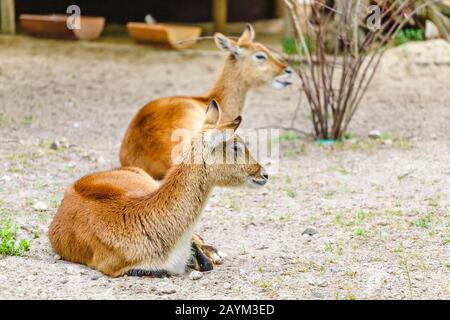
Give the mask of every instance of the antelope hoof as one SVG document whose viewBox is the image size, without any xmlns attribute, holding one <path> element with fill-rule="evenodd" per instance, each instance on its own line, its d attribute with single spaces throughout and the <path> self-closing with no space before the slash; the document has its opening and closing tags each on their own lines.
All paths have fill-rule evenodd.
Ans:
<svg viewBox="0 0 450 320">
<path fill-rule="evenodd" d="M 190 267 L 199 271 L 203 272 L 212 270 L 214 267 L 214 265 L 218 265 L 222 264 L 224 259 L 227 255 L 224 253 L 219 251 L 212 246 L 203 244 L 203 240 L 199 235 L 194 235 L 192 241 L 193 255 Z"/>
<path fill-rule="evenodd" d="M 197 251 L 196 258 L 198 265 L 198 270 L 202 272 L 205 272 L 213 270 L 214 266 L 214 263 L 205 255 L 201 249 L 200 249 Z"/>
<path fill-rule="evenodd" d="M 214 265 L 221 265 L 223 262 L 227 255 L 224 253 L 219 251 L 215 248 L 213 246 L 207 245 L 203 245 L 201 250 L 202 250 L 205 255 L 212 261 Z"/>
</svg>

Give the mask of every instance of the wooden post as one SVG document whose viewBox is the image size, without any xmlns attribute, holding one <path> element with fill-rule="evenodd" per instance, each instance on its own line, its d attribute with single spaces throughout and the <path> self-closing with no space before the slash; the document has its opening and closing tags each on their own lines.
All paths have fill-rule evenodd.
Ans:
<svg viewBox="0 0 450 320">
<path fill-rule="evenodd" d="M 292 34 L 290 28 L 290 19 L 284 0 L 275 0 L 275 17 L 283 20 L 283 25 L 282 34 L 285 36 L 289 36 Z"/>
<path fill-rule="evenodd" d="M 217 32 L 226 33 L 227 17 L 227 7 L 228 1 L 226 0 L 213 0 L 213 14 L 214 28 L 214 32 Z"/>
<path fill-rule="evenodd" d="M 15 19 L 15 11 L 14 0 L 0 0 L 0 30 L 2 33 L 15 34 L 16 30 Z"/>
<path fill-rule="evenodd" d="M 284 18 L 285 14 L 285 5 L 284 0 L 273 0 L 275 1 L 274 8 L 275 17 L 278 18 Z"/>
</svg>

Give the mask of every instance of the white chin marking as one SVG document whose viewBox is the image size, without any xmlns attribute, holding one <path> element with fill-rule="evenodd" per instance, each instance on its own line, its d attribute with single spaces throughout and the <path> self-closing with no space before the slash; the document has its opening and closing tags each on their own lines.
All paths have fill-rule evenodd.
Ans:
<svg viewBox="0 0 450 320">
<path fill-rule="evenodd" d="M 272 81 L 272 87 L 279 89 L 285 88 L 286 87 L 291 84 L 291 83 L 287 81 L 279 80 L 276 78 Z"/>
<path fill-rule="evenodd" d="M 247 181 L 247 185 L 252 188 L 259 188 L 263 187 L 266 183 L 259 183 L 254 180 L 251 178 L 250 177 Z"/>
</svg>

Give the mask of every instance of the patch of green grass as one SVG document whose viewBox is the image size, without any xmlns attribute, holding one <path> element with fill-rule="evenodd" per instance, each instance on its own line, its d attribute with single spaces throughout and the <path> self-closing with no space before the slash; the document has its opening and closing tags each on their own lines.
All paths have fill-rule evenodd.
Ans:
<svg viewBox="0 0 450 320">
<path fill-rule="evenodd" d="M 12 162 L 8 172 L 20 174 L 24 174 L 25 169 L 28 169 L 33 167 L 32 159 L 33 160 L 34 160 L 42 156 L 34 152 L 30 154 L 26 153 L 20 153 L 18 154 L 14 153 L 7 156 L 7 159 Z"/>
<path fill-rule="evenodd" d="M 33 239 L 37 239 L 40 238 L 41 235 L 40 234 L 39 230 L 33 230 L 33 235 L 32 233 Z"/>
<path fill-rule="evenodd" d="M 394 208 L 388 208 L 390 209 L 386 209 L 385 208 L 384 213 L 388 215 L 399 216 L 404 216 L 404 212 L 400 209 Z"/>
<path fill-rule="evenodd" d="M 393 252 L 399 254 L 399 253 L 403 253 L 405 250 L 402 242 L 398 247 L 393 250 Z"/>
<path fill-rule="evenodd" d="M 7 159 L 11 161 L 22 162 L 29 162 L 30 158 L 31 160 L 35 160 L 44 156 L 38 153 L 13 153 L 7 156 Z"/>
<path fill-rule="evenodd" d="M 6 116 L 2 113 L 0 113 L 0 124 L 6 124 L 8 122 Z"/>
<path fill-rule="evenodd" d="M 23 159 L 22 162 L 22 166 L 25 168 L 30 168 L 32 166 L 31 162 L 27 159 Z"/>
<path fill-rule="evenodd" d="M 379 139 L 363 139 L 355 141 L 355 143 L 344 143 L 341 141 L 339 141 L 333 145 L 333 148 L 327 148 L 330 150 L 330 154 L 333 155 L 333 149 L 373 152 L 377 150 L 384 145 L 386 141 L 391 140 L 392 142 L 392 148 L 400 150 L 410 150 L 414 147 L 411 141 L 407 139 L 402 137 L 398 137 L 397 135 L 389 133 L 383 133 Z"/>
<path fill-rule="evenodd" d="M 272 297 L 277 296 L 278 294 L 276 290 L 272 288 L 272 282 L 266 279 L 264 279 L 254 282 L 255 285 L 262 289 L 262 291 Z"/>
<path fill-rule="evenodd" d="M 393 146 L 395 149 L 404 150 L 411 150 L 413 147 L 413 145 L 411 141 L 407 139 L 403 138 L 396 138 L 393 142 Z"/>
<path fill-rule="evenodd" d="M 319 265 L 319 271 L 321 274 L 325 274 L 327 269 L 326 269 L 325 265 L 321 265 L 320 267 Z"/>
<path fill-rule="evenodd" d="M 443 244 L 450 244 L 450 235 L 447 235 L 446 239 L 443 241 Z"/>
<path fill-rule="evenodd" d="M 391 133 L 387 132 L 383 132 L 381 135 L 380 139 L 383 141 L 387 140 L 391 140 L 393 139 L 393 135 Z"/>
<path fill-rule="evenodd" d="M 365 221 L 368 217 L 370 214 L 369 212 L 363 211 L 358 211 L 355 216 L 355 219 L 359 222 Z"/>
<path fill-rule="evenodd" d="M 354 135 L 350 132 L 346 132 L 342 134 L 341 140 L 349 140 L 354 138 Z"/>
<path fill-rule="evenodd" d="M 14 120 L 4 114 L 4 113 L 0 113 L 0 124 L 5 125 L 6 125 L 10 124 L 14 122 Z"/>
<path fill-rule="evenodd" d="M 337 214 L 335 217 L 335 224 L 336 224 L 342 227 L 351 227 L 359 225 L 363 223 L 366 219 L 373 214 L 373 213 L 366 211 L 356 211 L 358 212 L 352 214 L 351 217 L 345 217 L 345 216 L 341 214 Z"/>
<path fill-rule="evenodd" d="M 338 166 L 332 166 L 328 168 L 327 169 L 328 172 L 338 172 L 344 175 L 347 175 L 348 173 L 347 169 L 341 165 L 336 165 Z"/>
<path fill-rule="evenodd" d="M 62 199 L 58 196 L 54 196 L 50 199 L 51 207 L 56 209 L 57 208 L 60 206 L 61 202 Z"/>
<path fill-rule="evenodd" d="M 296 196 L 296 192 L 293 190 L 287 190 L 287 193 L 288 197 L 293 198 L 297 197 Z"/>
<path fill-rule="evenodd" d="M 287 37 L 282 39 L 282 49 L 283 53 L 290 55 L 293 55 L 297 53 L 297 49 L 295 41 L 292 37 Z"/>
<path fill-rule="evenodd" d="M 352 294 L 341 297 L 338 291 L 336 294 L 336 300 L 357 300 L 357 297 L 356 296 Z"/>
<path fill-rule="evenodd" d="M 248 215 L 246 220 L 249 222 L 251 222 L 255 221 L 255 216 L 253 215 Z"/>
<path fill-rule="evenodd" d="M 357 271 L 347 271 L 346 270 L 345 275 L 352 278 L 355 278 L 357 274 Z"/>
<path fill-rule="evenodd" d="M 338 172 L 344 175 L 347 175 L 348 173 L 347 169 L 346 169 L 342 166 L 338 166 L 337 169 Z"/>
<path fill-rule="evenodd" d="M 323 265 L 319 265 L 319 264 L 313 261 L 306 261 L 299 258 L 295 258 L 291 261 L 297 266 L 293 269 L 297 272 L 301 273 L 314 271 L 321 272 L 321 270 L 324 270 Z"/>
<path fill-rule="evenodd" d="M 75 173 L 76 169 L 76 165 L 72 163 L 68 164 L 63 167 L 63 171 L 67 173 L 71 174 Z"/>
<path fill-rule="evenodd" d="M 401 263 L 400 263 L 402 267 L 403 268 L 408 280 L 409 296 L 409 297 L 412 301 L 413 297 L 412 284 L 411 274 L 409 266 L 408 254 L 407 256 L 406 252 L 403 252 L 400 257 L 401 257 Z"/>
<path fill-rule="evenodd" d="M 25 205 L 28 206 L 33 206 L 33 205 L 35 201 L 34 199 L 30 197 L 26 197 L 25 200 Z"/>
<path fill-rule="evenodd" d="M 279 142 L 277 143 L 284 142 L 290 142 L 295 141 L 293 142 L 299 141 L 301 140 L 301 136 L 298 133 L 290 131 L 288 131 L 279 135 L 279 136 L 275 138 L 275 142 Z"/>
<path fill-rule="evenodd" d="M 20 174 L 18 175 L 23 175 L 24 173 L 23 167 L 20 166 L 16 164 L 12 165 L 9 169 L 9 172 L 11 173 Z"/>
<path fill-rule="evenodd" d="M 424 214 L 423 217 L 415 221 L 415 226 L 420 228 L 424 228 L 428 229 L 430 226 L 432 220 L 433 214 L 430 212 L 428 212 Z"/>
<path fill-rule="evenodd" d="M 342 226 L 344 226 L 345 225 L 343 216 L 341 214 L 337 214 L 334 220 L 335 222 L 335 224 Z"/>
<path fill-rule="evenodd" d="M 40 214 L 39 214 L 37 218 L 41 223 L 46 223 L 44 224 L 48 223 L 49 219 L 49 216 L 47 214 L 43 213 L 42 213 Z"/>
<path fill-rule="evenodd" d="M 292 158 L 296 155 L 296 150 L 292 149 L 290 149 L 286 151 L 286 155 L 287 157 Z"/>
<path fill-rule="evenodd" d="M 424 33 L 422 29 L 405 28 L 401 30 L 395 35 L 394 42 L 394 44 L 398 46 L 408 42 L 415 41 L 423 41 L 424 39 Z"/>
<path fill-rule="evenodd" d="M 344 250 L 342 246 L 343 245 L 337 245 L 337 249 L 336 254 L 340 256 L 342 256 L 344 252 Z"/>
<path fill-rule="evenodd" d="M 287 213 L 289 214 L 283 214 L 278 217 L 278 220 L 281 222 L 288 222 L 292 220 L 293 214 L 291 213 Z"/>
<path fill-rule="evenodd" d="M 285 54 L 290 55 L 294 55 L 298 54 L 298 50 L 297 47 L 300 47 L 301 53 L 302 56 L 306 53 L 304 48 L 302 44 L 301 43 L 297 44 L 294 38 L 290 37 L 286 37 L 282 39 L 282 50 Z M 313 39 L 306 37 L 305 42 L 307 48 L 309 52 L 314 52 L 316 47 L 315 41 Z"/>
<path fill-rule="evenodd" d="M 409 296 L 410 299 L 413 299 L 412 282 L 411 275 L 411 271 L 409 267 L 409 257 L 407 252 L 402 242 L 396 249 L 392 250 L 399 256 L 400 260 L 400 265 L 405 273 L 407 277 L 408 280 Z"/>
<path fill-rule="evenodd" d="M 283 149 L 283 153 L 286 157 L 291 158 L 304 154 L 305 152 L 306 146 L 305 148 L 305 143 L 300 142 L 300 140 L 282 140 L 285 141 L 291 141 L 288 143 L 293 143 L 296 145 L 295 146 L 287 148 L 284 151 Z"/>
<path fill-rule="evenodd" d="M 232 209 L 234 211 L 240 211 L 240 207 L 239 205 L 234 199 L 230 199 L 227 203 L 226 207 Z"/>
<path fill-rule="evenodd" d="M 321 214 L 325 216 L 329 216 L 333 214 L 333 211 L 330 209 L 326 209 L 322 211 Z M 338 214 L 336 217 L 339 216 Z"/>
<path fill-rule="evenodd" d="M 428 199 L 427 198 L 427 203 L 428 207 L 437 208 L 439 206 L 439 202 L 435 199 L 432 198 Z"/>
<path fill-rule="evenodd" d="M 335 147 L 343 150 L 364 151 L 368 152 L 372 152 L 378 148 L 381 143 L 381 142 L 377 140 L 367 139 L 361 139 L 363 140 L 359 140 L 354 143 L 339 143 L 335 144 Z"/>
<path fill-rule="evenodd" d="M 240 254 L 243 255 L 247 255 L 249 253 L 247 248 L 244 246 L 241 248 L 241 250 Z"/>
<path fill-rule="evenodd" d="M 25 252 L 30 250 L 30 245 L 29 241 L 25 239 L 20 240 L 16 240 L 18 228 L 18 225 L 11 226 L 10 222 L 7 222 L 0 226 L 0 255 L 9 256 L 21 256 Z"/>
<path fill-rule="evenodd" d="M 334 197 L 336 193 L 336 190 L 328 190 L 324 192 L 323 197 L 327 199 L 330 199 Z"/>
<path fill-rule="evenodd" d="M 359 228 L 355 230 L 355 234 L 358 236 L 365 237 L 366 235 L 366 231 L 363 229 Z"/>
<path fill-rule="evenodd" d="M 334 248 L 333 247 L 333 243 L 329 242 L 328 241 L 325 245 L 324 251 L 325 250 L 327 252 L 333 252 Z"/>
<path fill-rule="evenodd" d="M 24 116 L 22 120 L 22 124 L 26 126 L 30 126 L 32 124 L 33 120 L 33 119 L 32 115 L 28 115 Z"/>
<path fill-rule="evenodd" d="M 33 188 L 39 190 L 44 188 L 48 186 L 48 184 L 40 181 L 35 182 L 33 184 Z"/>
<path fill-rule="evenodd" d="M 420 219 L 415 222 L 415 226 L 421 228 L 429 228 L 429 222 L 425 219 Z"/>
</svg>

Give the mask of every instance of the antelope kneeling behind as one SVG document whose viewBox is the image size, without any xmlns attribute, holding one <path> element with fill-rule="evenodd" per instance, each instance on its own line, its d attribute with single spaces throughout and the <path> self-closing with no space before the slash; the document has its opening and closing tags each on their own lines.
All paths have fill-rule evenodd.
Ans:
<svg viewBox="0 0 450 320">
<path fill-rule="evenodd" d="M 233 121 L 219 124 L 220 111 L 216 102 L 212 101 L 206 111 L 206 117 L 201 131 L 194 135 L 183 155 L 182 161 L 171 169 L 160 185 L 142 169 L 131 167 L 126 167 L 115 170 L 90 174 L 77 181 L 66 193 L 63 201 L 49 229 L 50 242 L 54 249 L 63 259 L 87 265 L 113 277 L 124 275 L 140 275 L 160 273 L 178 274 L 185 272 L 192 255 L 191 248 L 191 240 L 194 230 L 209 196 L 214 186 L 238 186 L 247 182 L 260 185 L 265 184 L 268 178 L 260 164 L 255 161 L 242 141 L 234 132 L 240 124 L 242 118 L 238 117 Z M 201 155 L 201 161 L 193 162 L 191 155 Z M 227 152 L 227 162 L 223 163 Z M 230 153 L 233 160 L 229 163 Z"/>
<path fill-rule="evenodd" d="M 274 87 L 281 88 L 289 86 L 293 80 L 293 70 L 263 45 L 254 41 L 254 30 L 248 24 L 239 40 L 235 41 L 219 33 L 214 35 L 217 46 L 229 54 L 226 59 L 219 77 L 206 95 L 198 97 L 188 96 L 180 96 L 156 99 L 140 109 L 131 122 L 125 134 L 120 151 L 120 161 L 122 166 L 134 166 L 142 168 L 155 179 L 162 179 L 173 165 L 172 151 L 177 144 L 172 135 L 176 129 L 184 129 L 194 132 L 200 128 L 204 120 L 205 111 L 210 101 L 214 99 L 218 101 L 222 110 L 220 123 L 232 121 L 243 112 L 247 93 L 250 89 L 271 83 Z"/>
</svg>

